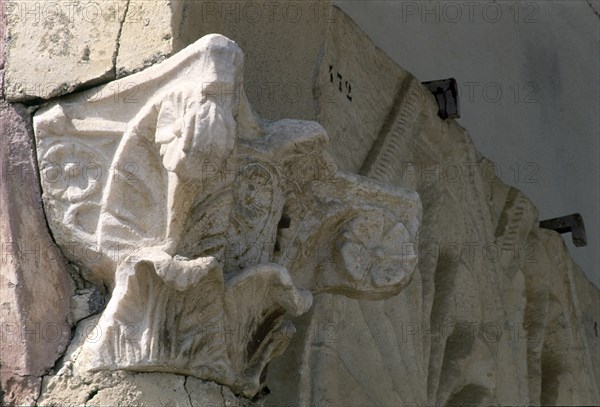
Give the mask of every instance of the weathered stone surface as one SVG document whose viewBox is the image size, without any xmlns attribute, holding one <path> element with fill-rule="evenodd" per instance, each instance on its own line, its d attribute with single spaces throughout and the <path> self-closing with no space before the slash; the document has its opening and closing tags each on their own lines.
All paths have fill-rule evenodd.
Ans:
<svg viewBox="0 0 600 407">
<path fill-rule="evenodd" d="M 185 10 L 192 6 L 203 2 L 158 0 L 154 1 L 127 1 L 127 12 L 123 21 L 119 43 L 119 51 L 115 61 L 116 74 L 119 78 L 144 69 L 166 58 L 184 47 L 177 47 L 177 38 L 180 28 L 180 21 Z M 192 41 L 184 45 L 189 45 Z"/>
<path fill-rule="evenodd" d="M 325 0 L 281 3 L 260 0 L 249 3 L 234 1 L 144 1 L 120 0 L 113 2 L 57 2 L 46 0 L 32 4 L 26 1 L 10 0 L 7 5 L 8 24 L 9 28 L 7 80 L 4 85 L 8 100 L 15 101 L 42 98 L 46 99 L 67 94 L 78 88 L 125 76 L 144 69 L 179 51 L 203 36 L 212 33 L 224 34 L 240 44 L 243 49 L 252 49 L 247 58 L 246 81 L 247 97 L 261 116 L 270 119 L 292 118 L 309 119 L 314 118 L 313 92 L 330 92 L 330 89 L 312 89 L 314 70 L 327 26 L 332 23 L 330 2 Z M 30 64 L 30 51 L 33 46 L 40 54 L 40 63 Z M 121 94 L 130 88 L 112 90 Z M 301 48 L 296 40 L 303 39 Z"/>
<path fill-rule="evenodd" d="M 294 320 L 300 332 L 283 358 L 273 361 L 267 382 L 272 391 L 266 405 L 386 405 L 545 404 L 597 404 L 599 399 L 597 338 L 590 339 L 598 317 L 587 312 L 600 300 L 599 290 L 590 288 L 583 274 L 562 257 L 565 252 L 559 235 L 537 228 L 537 210 L 523 195 L 498 181 L 490 170 L 491 164 L 477 153 L 466 131 L 452 121 L 439 120 L 435 101 L 416 79 L 391 62 L 343 13 L 338 12 L 328 32 L 317 76 L 317 89 L 333 82 L 336 86 L 334 104 L 317 97 L 318 117 L 333 142 L 328 147 L 339 166 L 391 184 L 415 187 L 421 198 L 424 209 L 419 248 L 419 263 L 411 284 L 397 296 L 380 302 L 359 301 L 335 295 L 318 295 L 310 315 Z M 553 297 L 554 311 L 550 311 L 548 299 Z"/>
<path fill-rule="evenodd" d="M 73 289 L 65 261 L 50 236 L 43 213 L 32 130 L 30 124 L 29 113 L 25 108 L 0 102 L 0 159 L 1 171 L 0 194 L 0 243 L 2 250 L 0 281 L 0 385 L 4 394 L 4 402 L 17 404 L 31 402 L 39 392 L 40 377 L 50 369 L 64 350 L 70 339 L 70 297 Z"/>
<path fill-rule="evenodd" d="M 57 242 L 88 279 L 107 289 L 111 298 L 96 325 L 101 335 L 97 342 L 85 341 L 69 361 L 81 372 L 116 370 L 166 372 L 192 376 L 225 385 L 238 395 L 254 398 L 264 385 L 267 363 L 284 351 L 296 328 L 284 316 L 300 316 L 312 306 L 312 293 L 330 292 L 374 300 L 394 296 L 411 281 L 418 257 L 417 235 L 421 218 L 419 197 L 415 192 L 339 171 L 326 152 L 327 135 L 317 123 L 291 120 L 260 122 L 243 96 L 243 55 L 235 43 L 220 35 L 209 35 L 162 63 L 114 83 L 49 104 L 35 114 L 34 121 L 48 221 Z M 125 104 L 116 113 L 112 97 L 102 92 L 128 80 L 137 83 L 137 103 Z M 72 250 L 73 244 L 83 246 L 81 251 Z"/>
<path fill-rule="evenodd" d="M 97 327 L 99 316 L 93 316 L 82 321 L 78 326 L 71 344 L 54 372 L 44 377 L 39 399 L 37 405 L 44 406 L 83 405 L 92 406 L 134 405 L 149 406 L 165 405 L 188 406 L 192 405 L 211 406 L 252 407 L 260 404 L 233 394 L 229 387 L 179 374 L 154 372 L 136 372 L 119 370 L 90 372 L 85 370 L 77 361 L 85 343 L 96 343 L 102 339 L 102 332 Z"/>
<path fill-rule="evenodd" d="M 283 2 L 274 2 L 266 0 L 249 2 L 232 1 L 212 2 L 190 2 L 188 7 L 184 8 L 176 38 L 180 47 L 185 46 L 201 36 L 213 33 L 220 33 L 235 41 L 246 53 L 245 79 L 246 97 L 260 116 L 272 120 L 287 118 L 310 120 L 316 120 L 315 94 L 334 95 L 334 86 L 314 87 L 315 68 L 320 62 L 323 43 L 328 28 L 337 24 L 330 1 L 318 0 Z M 326 103 L 335 103 L 330 97 Z"/>
<path fill-rule="evenodd" d="M 127 265 L 122 260 L 139 251 L 127 249 L 98 262 L 96 257 L 70 254 L 99 289 L 117 287 L 104 314 L 78 324 L 102 330 L 129 322 L 121 317 L 172 306 L 179 299 L 211 302 L 216 317 L 238 315 L 242 321 L 258 315 L 264 323 L 276 314 L 262 313 L 263 300 L 283 288 L 283 299 L 302 298 L 302 288 L 312 291 L 315 300 L 309 313 L 295 302 L 296 316 L 285 315 L 297 328 L 296 336 L 277 337 L 288 351 L 269 362 L 268 374 L 245 395 L 268 393 L 266 405 L 326 405 L 357 406 L 531 404 L 600 404 L 599 294 L 571 260 L 558 234 L 537 228 L 538 211 L 524 195 L 494 178 L 491 163 L 477 153 L 466 131 L 452 121 L 439 120 L 435 101 L 418 80 L 391 62 L 343 13 L 336 11 L 320 24 L 303 21 L 308 30 L 305 49 L 298 51 L 290 45 L 301 34 L 279 20 L 251 25 L 236 20 L 242 9 L 225 9 L 213 2 L 156 2 L 145 16 L 158 24 L 149 24 L 139 54 L 119 54 L 120 74 L 131 73 L 191 43 L 205 30 L 224 32 L 241 42 L 247 52 L 246 82 L 265 88 L 294 79 L 307 100 L 245 97 L 266 117 L 316 119 L 320 124 L 297 121 L 261 122 L 243 102 L 233 116 L 242 143 L 237 144 L 244 157 L 252 156 L 248 171 L 239 172 L 238 194 L 206 216 L 190 217 L 182 230 L 199 226 L 196 237 L 226 230 L 247 249 L 243 258 L 225 262 L 221 279 L 191 233 L 182 238 L 184 257 L 172 256 L 165 235 L 166 215 L 178 219 L 194 194 L 174 188 L 164 170 L 184 174 L 190 169 L 175 148 L 167 152 L 174 135 L 203 132 L 187 124 L 194 115 L 178 114 L 182 111 L 202 111 L 201 97 L 174 71 L 163 71 L 187 51 L 165 61 L 160 76 L 153 67 L 98 89 L 66 98 L 40 112 L 40 161 L 60 163 L 61 171 L 81 176 L 76 166 L 62 166 L 74 157 L 91 168 L 113 169 L 70 184 L 44 182 L 50 224 L 63 245 L 71 239 L 101 246 L 94 232 L 127 242 L 140 242 L 134 231 L 113 233 L 123 225 L 142 224 L 151 250 Z M 224 386 L 170 373 L 172 354 L 149 368 L 164 373 L 142 373 L 139 364 L 127 372 L 88 371 L 90 348 L 115 345 L 115 339 L 83 343 L 81 337 L 73 341 L 59 371 L 45 377 L 42 398 L 46 404 L 74 402 L 91 404 L 146 403 L 249 403 L 233 379 Z M 265 207 L 265 184 L 282 187 L 277 204 L 287 201 L 262 230 L 276 231 L 275 241 L 250 228 L 244 216 L 257 216 Z M 146 324 L 133 325 L 159 344 L 144 349 L 164 349 L 168 334 L 180 335 L 179 321 L 170 310 Z M 214 124 L 210 132 L 224 142 L 215 146 L 217 160 L 227 148 L 229 121 L 209 112 Z M 76 321 L 94 312 L 87 299 L 96 298 L 87 287 L 74 296 L 72 316 Z M 357 203 L 362 215 L 339 229 L 327 222 Z M 287 174 L 270 182 L 254 166 L 257 156 L 262 166 L 283 157 L 271 174 Z M 81 199 L 92 201 L 91 210 L 66 217 Z M 256 366 L 259 371 L 284 347 L 273 346 Z M 211 165 L 206 190 L 212 193 L 220 184 Z M 171 191 L 181 205 L 162 206 L 164 191 Z M 140 185 L 150 186 L 151 199 L 135 200 Z M 130 356 L 101 368 L 121 368 L 137 360 Z M 225 283 L 237 266 L 259 264 Z M 120 168 L 116 156 L 145 167 Z M 123 181 L 122 189 L 107 187 L 109 175 Z M 416 213 L 414 190 L 423 204 L 422 221 Z M 226 344 L 213 354 L 223 355 L 241 344 Z M 244 359 L 233 351 L 236 369 L 243 370 Z M 209 278 L 216 287 L 207 295 L 202 286 Z M 235 219 L 236 225 L 212 222 L 205 219 Z M 172 396 L 156 392 L 164 386 L 176 390 Z M 285 335 L 293 332 L 288 323 L 277 325 Z M 397 255 L 406 263 L 388 270 Z M 150 296 L 136 294 L 136 289 L 150 287 Z M 234 215 L 228 218 L 219 211 L 230 206 Z M 227 112 L 228 95 L 218 103 Z M 416 225 L 421 224 L 418 241 L 413 241 Z M 115 273 L 128 283 L 115 283 Z M 195 80 L 205 78 L 191 68 Z M 157 300 L 152 306 L 139 298 Z M 157 89 L 171 90 L 157 97 Z M 125 216 L 127 222 L 109 222 Z M 299 180 L 301 193 L 293 194 Z M 212 366 L 221 362 L 204 358 Z M 125 47 L 136 50 L 133 40 Z M 67 143 L 85 140 L 82 146 Z"/>
<path fill-rule="evenodd" d="M 143 69 L 186 47 L 200 37 L 213 33 L 220 33 L 235 41 L 243 49 L 252 51 L 246 54 L 245 79 L 246 97 L 260 116 L 269 119 L 293 118 L 313 120 L 315 113 L 314 94 L 319 92 L 331 94 L 332 86 L 322 89 L 312 89 L 314 68 L 320 57 L 320 51 L 328 24 L 336 24 L 331 16 L 332 8 L 329 1 L 276 2 L 259 0 L 251 2 L 229 1 L 162 1 L 130 2 L 119 41 L 120 47 L 116 62 L 117 77 L 121 77 Z M 302 46 L 298 47 L 298 38 L 302 38 Z"/>
<path fill-rule="evenodd" d="M 37 406 L 64 406 L 68 405 L 95 406 L 145 406 L 149 407 L 160 406 L 206 406 L 251 407 L 260 405 L 249 400 L 240 399 L 233 394 L 227 387 L 193 378 L 174 374 L 162 373 L 134 373 L 120 371 L 116 372 L 102 372 L 73 376 L 59 375 L 45 378 L 42 388 L 42 396 L 38 402 Z"/>
<path fill-rule="evenodd" d="M 3 7 L 6 11 L 7 20 L 6 55 L 7 61 L 4 82 L 4 90 L 7 101 L 21 101 L 38 98 L 48 98 L 72 92 L 79 87 L 93 85 L 115 77 L 114 67 L 118 49 L 118 39 L 128 0 L 119 0 L 108 2 L 79 1 L 73 2 L 59 2 L 51 0 L 31 1 L 8 0 Z M 32 55 L 35 55 L 35 63 L 32 63 Z"/>
</svg>

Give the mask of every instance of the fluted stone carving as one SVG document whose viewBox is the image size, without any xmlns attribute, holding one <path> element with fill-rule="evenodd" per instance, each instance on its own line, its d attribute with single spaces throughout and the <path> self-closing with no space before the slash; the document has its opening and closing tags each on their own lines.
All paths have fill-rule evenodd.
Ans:
<svg viewBox="0 0 600 407">
<path fill-rule="evenodd" d="M 417 238 L 421 209 L 417 193 L 340 171 L 325 150 L 328 135 L 318 123 L 292 120 L 265 123 L 255 116 L 243 93 L 243 54 L 234 42 L 216 34 L 203 38 L 170 59 L 139 74 L 114 83 L 117 89 L 133 82 L 136 96 L 135 103 L 115 105 L 106 93 L 112 84 L 47 105 L 34 118 L 46 209 L 57 243 L 88 279 L 105 288 L 110 299 L 96 325 L 101 335 L 96 341 L 85 341 L 71 354 L 76 370 L 93 372 L 107 370 L 178 373 L 224 384 L 240 395 L 251 398 L 261 390 L 268 361 L 283 352 L 296 329 L 284 316 L 300 316 L 310 309 L 313 293 L 340 293 L 354 298 L 381 299 L 395 295 L 410 281 L 417 262 Z"/>
</svg>

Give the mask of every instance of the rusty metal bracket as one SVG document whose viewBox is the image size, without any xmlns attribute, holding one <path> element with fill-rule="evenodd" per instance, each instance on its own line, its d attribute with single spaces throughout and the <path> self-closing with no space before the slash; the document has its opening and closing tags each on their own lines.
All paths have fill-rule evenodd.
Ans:
<svg viewBox="0 0 600 407">
<path fill-rule="evenodd" d="M 453 78 L 424 82 L 421 83 L 435 96 L 439 109 L 438 115 L 443 119 L 456 119 L 460 117 L 459 95 L 457 81 Z"/>
<path fill-rule="evenodd" d="M 583 219 L 579 212 L 571 215 L 541 221 L 539 225 L 542 228 L 553 230 L 561 234 L 567 233 L 571 232 L 573 244 L 577 247 L 583 247 L 587 245 L 587 238 Z"/>
</svg>

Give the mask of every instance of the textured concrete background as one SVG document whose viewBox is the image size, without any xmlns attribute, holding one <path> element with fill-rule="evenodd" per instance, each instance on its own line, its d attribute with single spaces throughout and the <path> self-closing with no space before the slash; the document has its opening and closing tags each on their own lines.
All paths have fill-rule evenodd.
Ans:
<svg viewBox="0 0 600 407">
<path fill-rule="evenodd" d="M 539 207 L 541 220 L 579 212 L 585 220 L 589 246 L 582 248 L 573 247 L 570 234 L 562 235 L 576 261 L 595 285 L 600 286 L 600 0 L 532 1 L 407 1 L 336 1 L 390 57 L 422 81 L 455 77 L 459 84 L 462 117 L 457 121 L 470 132 L 476 146 L 486 157 L 497 163 L 495 171 L 505 182 L 522 190 Z"/>
</svg>

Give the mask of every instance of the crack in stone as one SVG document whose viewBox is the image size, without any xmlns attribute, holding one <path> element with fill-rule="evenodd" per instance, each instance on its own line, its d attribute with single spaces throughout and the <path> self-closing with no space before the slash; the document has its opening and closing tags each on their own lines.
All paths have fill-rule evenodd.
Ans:
<svg viewBox="0 0 600 407">
<path fill-rule="evenodd" d="M 120 22 L 116 40 L 116 45 L 112 60 L 112 65 L 113 77 L 116 78 L 117 76 L 117 61 L 120 48 L 120 41 L 125 21 L 129 10 L 130 0 L 127 0 L 123 14 L 123 16 Z"/>
<path fill-rule="evenodd" d="M 594 14 L 600 19 L 600 13 L 595 9 L 591 0 L 587 0 L 586 2 Z"/>
<path fill-rule="evenodd" d="M 43 384 L 44 377 L 46 377 L 46 375 L 39 376 L 35 375 L 22 375 L 15 372 L 9 372 L 13 376 L 17 376 L 24 379 L 29 378 L 36 378 L 40 379 L 39 387 L 36 386 L 36 394 L 31 395 L 33 399 L 33 406 L 37 406 L 38 401 L 41 395 Z M 4 397 L 7 393 L 6 394 L 0 386 L 0 406 L 4 406 Z"/>
<path fill-rule="evenodd" d="M 185 376 L 183 386 L 189 401 L 190 407 L 193 407 L 193 405 L 190 394 L 187 388 L 187 383 L 189 376 Z"/>
<path fill-rule="evenodd" d="M 38 402 L 42 395 L 43 385 L 44 387 L 44 382 L 48 376 L 49 375 L 42 375 L 41 378 L 40 385 L 38 393 L 36 397 L 34 397 L 34 406 L 38 406 Z"/>
<path fill-rule="evenodd" d="M 220 393 L 222 398 L 223 406 L 224 407 L 226 407 L 225 395 L 224 394 L 224 387 L 222 386 L 220 386 Z"/>
<path fill-rule="evenodd" d="M 9 372 L 11 376 L 25 379 L 30 378 L 40 379 L 39 386 L 35 386 L 36 390 L 35 394 L 30 394 L 33 400 L 33 406 L 37 406 L 39 400 L 42 394 L 42 391 L 44 380 L 48 375 L 44 374 L 40 376 L 34 375 L 23 375 L 16 372 Z M 4 398 L 7 394 L 0 386 L 0 406 L 4 406 L 5 404 Z"/>
</svg>

